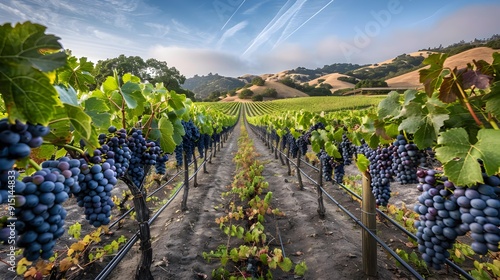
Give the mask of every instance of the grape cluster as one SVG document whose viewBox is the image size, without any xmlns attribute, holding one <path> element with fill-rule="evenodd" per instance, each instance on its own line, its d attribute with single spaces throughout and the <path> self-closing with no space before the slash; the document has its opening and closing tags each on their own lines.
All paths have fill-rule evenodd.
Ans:
<svg viewBox="0 0 500 280">
<path fill-rule="evenodd" d="M 214 132 L 212 135 L 212 141 L 213 143 L 217 143 L 220 142 L 221 137 L 220 133 Z"/>
<path fill-rule="evenodd" d="M 118 178 L 125 175 L 126 171 L 129 167 L 129 163 L 131 158 L 131 151 L 128 146 L 127 133 L 125 129 L 118 130 L 113 126 L 108 128 L 109 135 L 103 133 L 98 136 L 98 139 L 101 146 L 100 148 L 94 151 L 94 156 L 89 160 L 93 163 L 99 163 L 103 162 L 102 157 L 106 159 L 114 159 L 116 172 Z"/>
<path fill-rule="evenodd" d="M 212 139 L 210 135 L 206 134 L 202 134 L 203 141 L 205 150 L 206 151 L 211 147 L 212 143 Z"/>
<path fill-rule="evenodd" d="M 16 223 L 16 229 L 20 236 L 17 245 L 24 249 L 23 254 L 29 261 L 35 261 L 40 257 L 47 260 L 53 255 L 53 249 L 56 241 L 64 232 L 64 221 L 67 213 L 62 205 L 69 197 L 65 189 L 70 189 L 79 184 L 74 181 L 74 174 L 79 172 L 79 162 L 65 158 L 61 158 L 60 160 L 42 164 L 49 167 L 36 172 L 31 176 L 24 177 L 22 181 L 16 181 L 16 205 L 15 212 L 17 220 Z"/>
<path fill-rule="evenodd" d="M 426 159 L 424 152 L 420 151 L 414 143 L 408 143 L 403 135 L 398 135 L 396 139 L 393 143 L 389 148 L 392 152 L 393 158 L 392 169 L 394 172 L 396 179 L 394 179 L 402 184 L 413 184 L 418 182 L 416 173 L 418 167 L 425 167 Z"/>
<path fill-rule="evenodd" d="M 198 129 L 191 120 L 187 122 L 183 121 L 182 120 L 183 127 L 184 125 L 185 135 L 183 136 L 182 145 L 183 150 L 186 154 L 186 158 L 189 164 L 191 162 L 193 157 L 195 144 L 199 139 L 200 138 L 200 134 Z"/>
<path fill-rule="evenodd" d="M 81 172 L 78 176 L 78 180 L 81 190 L 76 196 L 78 205 L 85 208 L 85 217 L 94 227 L 98 227 L 102 225 L 107 225 L 110 221 L 111 210 L 114 205 L 111 199 L 111 191 L 116 184 L 117 183 L 114 159 L 107 159 L 105 163 L 89 165 L 84 159 L 80 159 L 80 168 Z"/>
<path fill-rule="evenodd" d="M 182 166 L 183 162 L 183 146 L 181 145 L 177 145 L 174 150 L 176 161 L 176 163 L 178 167 Z"/>
<path fill-rule="evenodd" d="M 415 205 L 415 211 L 420 215 L 419 220 L 414 223 L 417 228 L 418 249 L 422 254 L 422 258 L 429 265 L 438 270 L 450 255 L 448 249 L 452 248 L 457 236 L 464 235 L 468 230 L 461 222 L 461 212 L 458 205 L 458 199 L 451 192 L 454 188 L 453 184 L 444 177 L 440 178 L 443 183 L 438 183 L 435 170 L 419 170 L 417 174 L 423 194 L 418 197 L 419 204 Z"/>
<path fill-rule="evenodd" d="M 304 155 L 307 153 L 308 146 L 307 141 L 305 138 L 305 134 L 300 136 L 299 137 L 297 140 L 297 145 L 300 150 L 301 154 Z"/>
<path fill-rule="evenodd" d="M 489 176 L 483 174 L 484 181 L 485 183 L 466 188 L 458 187 L 454 190 L 454 195 L 457 199 L 457 201 L 461 215 L 461 219 L 465 228 L 471 230 L 471 236 L 474 241 L 471 245 L 472 249 L 479 255 L 485 255 L 489 250 L 493 252 L 499 252 L 498 248 L 500 240 L 500 201 L 499 197 L 500 193 L 500 178 L 497 176 Z"/>
<path fill-rule="evenodd" d="M 150 165 L 154 166 L 157 162 L 157 158 L 161 155 L 162 151 L 156 142 L 147 140 L 143 135 L 142 130 L 134 128 L 130 132 L 130 134 L 127 139 L 128 141 L 128 146 L 131 152 L 131 156 L 129 166 L 127 170 L 127 175 L 129 175 L 132 181 L 136 186 L 140 187 L 144 178 L 145 174 L 145 166 Z"/>
<path fill-rule="evenodd" d="M 376 204 L 379 205 L 386 206 L 390 197 L 391 190 L 390 189 L 390 184 L 392 177 L 393 172 L 392 169 L 392 163 L 391 156 L 389 153 L 389 149 L 384 147 L 378 147 L 377 149 L 365 152 L 365 156 L 367 157 L 370 162 L 369 166 L 369 170 L 371 177 L 371 184 L 372 192 L 375 196 Z"/>
<path fill-rule="evenodd" d="M 297 142 L 291 133 L 287 133 L 284 137 L 285 137 L 286 143 L 291 155 L 292 155 L 292 158 L 296 158 L 298 153 L 299 145 L 298 147 Z"/>
<path fill-rule="evenodd" d="M 323 179 L 326 181 L 332 181 L 332 174 L 333 170 L 332 163 L 333 159 L 323 150 L 322 149 L 318 155 L 317 155 L 321 162 L 322 167 L 322 171 Z"/>
<path fill-rule="evenodd" d="M 205 144 L 204 140 L 204 136 L 205 134 L 201 135 L 200 135 L 199 139 L 196 141 L 198 153 L 199 153 L 200 157 L 204 157 Z"/>
<path fill-rule="evenodd" d="M 43 141 L 43 136 L 47 135 L 50 131 L 48 127 L 40 125 L 24 124 L 17 120 L 11 125 L 6 118 L 0 120 L 0 203 L 7 203 L 8 197 L 8 181 L 9 171 L 11 171 L 16 161 L 25 158 L 29 156 L 32 148 L 39 147 Z"/>
<path fill-rule="evenodd" d="M 334 165 L 334 180 L 339 184 L 343 182 L 344 174 L 345 176 L 345 171 L 344 167 L 345 167 L 344 163 L 340 162 L 335 162 Z"/>
<path fill-rule="evenodd" d="M 169 159 L 167 154 L 161 154 L 157 159 L 155 165 L 155 169 L 157 174 L 161 174 L 162 175 L 166 174 L 166 163 L 168 160 Z"/>
<path fill-rule="evenodd" d="M 342 140 L 339 145 L 339 149 L 341 152 L 343 160 L 343 164 L 345 165 L 349 165 L 352 163 L 352 159 L 355 152 L 356 152 L 356 148 L 348 138 L 346 134 L 342 134 Z"/>
</svg>

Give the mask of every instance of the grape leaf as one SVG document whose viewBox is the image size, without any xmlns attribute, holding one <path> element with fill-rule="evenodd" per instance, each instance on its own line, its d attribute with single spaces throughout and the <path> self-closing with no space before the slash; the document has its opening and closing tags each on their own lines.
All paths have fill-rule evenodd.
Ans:
<svg viewBox="0 0 500 280">
<path fill-rule="evenodd" d="M 407 106 L 404 106 L 400 116 L 404 118 L 398 128 L 399 129 L 415 135 L 415 143 L 421 150 L 432 146 L 437 137 L 441 127 L 443 126 L 445 121 L 449 119 L 448 111 L 444 108 L 444 104 L 435 98 L 428 98 L 423 105 L 415 101 L 410 102 Z"/>
<path fill-rule="evenodd" d="M 79 106 L 77 98 L 77 94 L 75 90 L 71 86 L 67 87 L 63 85 L 56 85 L 54 86 L 59 95 L 59 97 L 62 103 L 65 103 L 70 104 L 75 106 Z"/>
<path fill-rule="evenodd" d="M 16 24 L 13 28 L 9 23 L 0 26 L 0 92 L 4 100 L 5 106 L 11 121 L 15 119 L 25 122 L 39 123 L 46 125 L 60 104 L 57 92 L 51 84 L 51 80 L 45 72 L 52 71 L 66 64 L 66 54 L 62 51 L 62 46 L 58 43 L 59 38 L 52 35 L 46 35 L 44 26 L 28 22 Z"/>
<path fill-rule="evenodd" d="M 498 140 L 500 137 L 500 131 L 489 129 L 483 129 L 479 130 L 476 143 L 471 143 L 466 130 L 462 128 L 454 128 L 442 133 L 438 139 L 438 148 L 436 148 L 436 158 L 443 163 L 444 169 L 444 175 L 448 176 L 449 180 L 457 185 L 468 186 L 483 182 L 480 164 L 478 160 L 482 160 L 487 175 L 497 174 L 500 170 L 500 163 L 497 158 L 500 158 L 500 151 L 497 146 Z"/>
<path fill-rule="evenodd" d="M 121 88 L 121 92 L 126 103 L 128 108 L 133 109 L 137 107 L 139 103 L 141 103 L 145 102 L 144 96 L 142 95 L 140 86 L 136 83 L 129 81 L 128 80 Z"/>
<path fill-rule="evenodd" d="M 163 151 L 167 153 L 171 153 L 175 150 L 176 144 L 173 138 L 174 132 L 174 127 L 168 118 L 164 117 L 162 117 L 159 121 L 158 125 L 161 133 L 161 136 L 159 140 L 160 141 L 160 145 Z"/>
<path fill-rule="evenodd" d="M 467 69 L 462 75 L 463 85 L 464 89 L 468 89 L 474 86 L 477 88 L 481 89 L 485 89 L 489 87 L 492 76 L 487 75 L 480 72 L 481 71 Z"/>
<path fill-rule="evenodd" d="M 90 139 L 92 131 L 92 119 L 85 113 L 81 107 L 75 106 L 68 104 L 64 104 L 65 110 L 66 108 L 67 115 L 73 128 L 75 133 L 79 135 L 82 138 L 86 139 Z"/>
<path fill-rule="evenodd" d="M 57 106 L 61 104 L 56 90 L 51 84 L 49 79 L 44 73 L 35 70 L 32 67 L 20 65 L 11 65 L 0 59 L 0 92 L 3 97 L 7 113 L 12 121 L 17 119 L 23 122 L 40 123 L 46 126 L 54 113 Z"/>
<path fill-rule="evenodd" d="M 441 85 L 443 76 L 443 70 L 444 62 L 448 56 L 448 54 L 441 54 L 435 53 L 437 54 L 432 54 L 425 58 L 422 63 L 426 65 L 430 65 L 430 67 L 419 71 L 420 76 L 419 81 L 424 84 L 425 90 L 428 96 L 432 96 L 435 90 Z"/>
<path fill-rule="evenodd" d="M 379 103 L 378 108 L 378 117 L 381 119 L 385 119 L 383 118 L 397 116 L 401 110 L 401 106 L 399 101 L 400 97 L 399 93 L 395 91 L 391 91 L 386 98 L 385 98 Z"/>
<path fill-rule="evenodd" d="M 34 24 L 28 21 L 23 23 L 17 23 L 13 28 L 9 22 L 0 27 L 0 64 L 9 64 L 12 68 L 21 67 L 34 67 L 33 71 L 49 72 L 65 65 L 67 56 L 63 49 L 62 45 L 57 41 L 61 38 L 51 35 L 45 34 L 46 27 L 38 24 Z"/>
<path fill-rule="evenodd" d="M 370 163 L 368 159 L 367 159 L 365 155 L 360 153 L 361 154 L 357 154 L 356 161 L 356 165 L 360 172 L 361 171 L 363 173 L 368 170 L 368 168 Z"/>
<path fill-rule="evenodd" d="M 497 119 L 500 119 L 500 81 L 496 81 L 491 87 L 491 91 L 485 96 L 486 104 L 486 112 L 493 114 Z"/>
<path fill-rule="evenodd" d="M 82 92 L 86 92 L 89 91 L 88 84 L 95 84 L 95 80 L 91 73 L 93 72 L 94 66 L 93 62 L 87 61 L 87 57 L 82 57 L 78 60 L 76 57 L 72 56 L 68 58 L 67 66 L 62 69 L 58 71 L 58 82 L 63 83 L 66 85 L 69 85 L 78 90 Z"/>
<path fill-rule="evenodd" d="M 342 157 L 339 151 L 338 150 L 336 145 L 331 142 L 326 142 L 324 146 L 325 146 L 325 152 L 332 157 L 338 159 Z"/>
</svg>

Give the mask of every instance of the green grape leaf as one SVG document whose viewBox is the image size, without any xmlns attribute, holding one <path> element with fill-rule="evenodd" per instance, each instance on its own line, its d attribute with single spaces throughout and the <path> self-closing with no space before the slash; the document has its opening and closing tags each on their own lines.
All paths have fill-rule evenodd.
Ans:
<svg viewBox="0 0 500 280">
<path fill-rule="evenodd" d="M 364 154 L 357 154 L 356 161 L 356 165 L 357 167 L 362 173 L 367 171 L 370 163 L 369 161 Z"/>
<path fill-rule="evenodd" d="M 182 109 L 186 108 L 184 103 L 186 100 L 186 99 L 185 95 L 181 94 L 177 94 L 175 91 L 171 91 L 169 92 L 168 105 L 173 108 L 174 111 Z M 179 117 L 186 112 L 182 112 L 182 114 L 177 114 Z"/>
<path fill-rule="evenodd" d="M 326 142 L 325 145 L 325 152 L 332 157 L 337 158 L 341 158 L 341 155 L 337 148 L 337 146 L 331 142 Z"/>
<path fill-rule="evenodd" d="M 487 175 L 493 175 L 500 172 L 500 164 L 498 160 L 500 157 L 500 151 L 497 146 L 498 140 L 500 137 L 500 131 L 489 129 L 483 129 L 479 130 L 476 143 L 471 143 L 466 130 L 462 128 L 454 128 L 442 133 L 438 139 L 438 148 L 436 148 L 436 158 L 443 163 L 444 169 L 444 174 L 448 176 L 449 180 L 457 185 L 468 186 L 483 182 L 480 164 L 478 160 L 482 160 Z"/>
<path fill-rule="evenodd" d="M 62 45 L 58 42 L 60 38 L 53 35 L 49 35 L 45 34 L 46 27 L 38 24 L 34 24 L 28 21 L 23 23 L 17 23 L 13 28 L 9 22 L 0 27 L 0 64 L 6 64 L 13 68 L 21 67 L 32 67 L 34 71 L 49 72 L 65 65 L 67 56 L 63 49 Z"/>
<path fill-rule="evenodd" d="M 75 90 L 71 86 L 67 87 L 63 85 L 56 85 L 54 86 L 57 91 L 59 95 L 59 97 L 62 103 L 71 104 L 69 105 L 79 106 L 78 101 L 77 94 Z"/>
<path fill-rule="evenodd" d="M 319 153 L 324 142 L 321 137 L 319 132 L 317 131 L 312 131 L 310 140 L 311 142 L 311 147 L 312 149 L 315 153 Z"/>
<path fill-rule="evenodd" d="M 413 101 L 404 107 L 399 117 L 404 118 L 397 130 L 403 130 L 410 134 L 414 134 L 415 136 L 414 142 L 421 150 L 432 146 L 437 137 L 440 130 L 444 123 L 449 117 L 448 110 L 444 109 L 444 104 L 435 98 L 428 98 L 424 104 Z"/>
<path fill-rule="evenodd" d="M 400 101 L 399 103 L 400 95 L 395 91 L 391 91 L 386 98 L 381 101 L 378 106 L 378 116 L 381 120 L 382 119 L 399 115 L 401 108 Z"/>
<path fill-rule="evenodd" d="M 66 111 L 64 107 L 60 106 L 56 107 L 56 111 L 53 117 L 53 120 L 49 123 L 50 131 L 45 137 L 44 135 L 44 141 L 50 142 L 50 143 L 62 145 L 66 144 L 70 142 L 72 137 L 71 132 L 70 122 Z"/>
<path fill-rule="evenodd" d="M 448 56 L 448 54 L 444 54 L 435 53 L 437 54 L 432 54 L 425 58 L 422 63 L 426 65 L 430 65 L 430 67 L 423 69 L 419 71 L 420 76 L 419 81 L 424 84 L 425 90 L 428 96 L 432 96 L 435 90 L 441 85 L 444 74 L 443 71 L 444 62 Z"/>
<path fill-rule="evenodd" d="M 126 103 L 128 108 L 133 109 L 137 107 L 139 103 L 141 103 L 145 102 L 145 98 L 142 94 L 139 84 L 129 81 L 128 80 L 121 88 L 121 92 Z"/>
<path fill-rule="evenodd" d="M 32 123 L 39 123 L 45 125 L 49 122 L 54 113 L 56 106 L 60 105 L 57 92 L 46 75 L 38 71 L 33 71 L 33 68 L 20 66 L 10 69 L 5 69 L 10 67 L 0 62 L 0 92 L 4 98 L 5 106 L 11 120 L 17 119 L 24 122 L 28 121 Z"/>
<path fill-rule="evenodd" d="M 109 96 L 110 96 L 112 92 L 117 91 L 119 90 L 119 86 L 118 83 L 114 77 L 110 76 L 108 76 L 102 85 L 102 90 Z"/>
<path fill-rule="evenodd" d="M 13 28 L 8 22 L 0 27 L 0 93 L 4 100 L 5 108 L 11 122 L 17 119 L 24 122 L 39 123 L 46 126 L 60 104 L 57 92 L 51 84 L 49 76 L 43 72 L 52 71 L 66 64 L 66 54 L 62 51 L 62 46 L 58 43 L 59 38 L 52 35 L 46 35 L 44 26 L 28 22 L 16 24 Z"/>
<path fill-rule="evenodd" d="M 82 57 L 78 60 L 76 57 L 72 56 L 68 58 L 67 66 L 62 69 L 58 71 L 58 82 L 68 85 L 82 92 L 89 92 L 88 84 L 95 84 L 95 80 L 92 74 L 94 69 L 94 65 L 92 62 L 88 61 L 86 57 Z"/>
<path fill-rule="evenodd" d="M 112 125 L 111 121 L 112 115 L 109 113 L 105 112 L 101 112 L 99 113 L 95 111 L 86 111 L 86 112 L 90 118 L 91 116 L 92 121 L 94 125 L 102 130 L 105 130 Z"/>
<path fill-rule="evenodd" d="M 176 145 L 179 145 L 182 141 L 182 135 L 183 137 L 185 135 L 185 131 L 181 121 L 181 119 L 170 119 L 171 122 L 174 128 L 174 130 L 173 139 Z M 219 130 L 218 132 L 220 132 Z M 221 128 L 220 129 L 221 131 Z"/>
<path fill-rule="evenodd" d="M 90 139 L 92 131 L 92 119 L 85 113 L 81 107 L 75 106 L 68 104 L 63 104 L 66 110 L 67 116 L 73 128 L 75 133 L 81 138 L 86 139 Z"/>
<path fill-rule="evenodd" d="M 404 93 L 404 97 L 403 106 L 405 106 L 407 105 L 417 97 L 418 90 L 406 90 Z"/>
<path fill-rule="evenodd" d="M 176 146 L 176 142 L 174 140 L 173 135 L 175 135 L 174 131 L 174 127 L 170 120 L 166 117 L 161 117 L 158 123 L 158 126 L 161 133 L 161 136 L 159 140 L 160 141 L 160 145 L 163 151 L 167 153 L 172 153 L 174 150 Z"/>
<path fill-rule="evenodd" d="M 491 92 L 489 93 L 485 96 L 486 104 L 486 112 L 493 114 L 497 119 L 500 119 L 500 81 L 496 81 L 491 87 Z"/>
<path fill-rule="evenodd" d="M 304 276 L 306 271 L 308 270 L 308 268 L 304 261 L 302 261 L 295 266 L 294 270 L 294 274 L 298 276 Z"/>
<path fill-rule="evenodd" d="M 105 100 L 101 98 L 95 97 L 91 97 L 86 100 L 85 99 L 84 106 L 86 111 L 105 112 L 109 111 L 110 109 L 107 104 Z"/>
<path fill-rule="evenodd" d="M 284 257 L 282 262 L 278 262 L 278 266 L 284 271 L 286 272 L 290 271 L 293 265 L 292 260 L 291 262 L 290 258 L 286 257 L 285 259 Z"/>
</svg>

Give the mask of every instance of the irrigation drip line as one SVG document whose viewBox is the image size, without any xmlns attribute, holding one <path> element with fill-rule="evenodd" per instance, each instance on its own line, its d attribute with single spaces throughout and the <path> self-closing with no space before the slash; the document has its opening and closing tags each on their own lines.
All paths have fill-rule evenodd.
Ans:
<svg viewBox="0 0 500 280">
<path fill-rule="evenodd" d="M 418 279 L 420 279 L 424 280 L 424 278 L 407 263 L 384 242 L 374 233 L 369 229 L 355 216 L 348 210 L 344 207 L 337 201 L 325 190 L 321 187 L 320 186 L 321 191 L 333 202 L 343 211 L 349 216 L 360 226 L 372 236 L 377 242 L 399 262 L 414 276 Z"/>
</svg>

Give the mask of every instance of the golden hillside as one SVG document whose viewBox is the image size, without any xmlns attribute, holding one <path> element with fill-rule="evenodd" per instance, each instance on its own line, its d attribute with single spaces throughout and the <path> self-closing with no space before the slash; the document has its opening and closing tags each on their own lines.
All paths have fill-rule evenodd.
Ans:
<svg viewBox="0 0 500 280">
<path fill-rule="evenodd" d="M 467 63 L 471 63 L 473 59 L 478 60 L 484 60 L 490 63 L 493 61 L 492 54 L 500 51 L 485 47 L 477 47 L 452 56 L 447 58 L 444 65 L 446 67 L 454 68 L 455 67 L 461 68 L 466 67 Z M 419 81 L 419 70 L 416 70 L 387 80 L 386 81 L 390 87 L 422 87 L 422 85 Z"/>
</svg>

